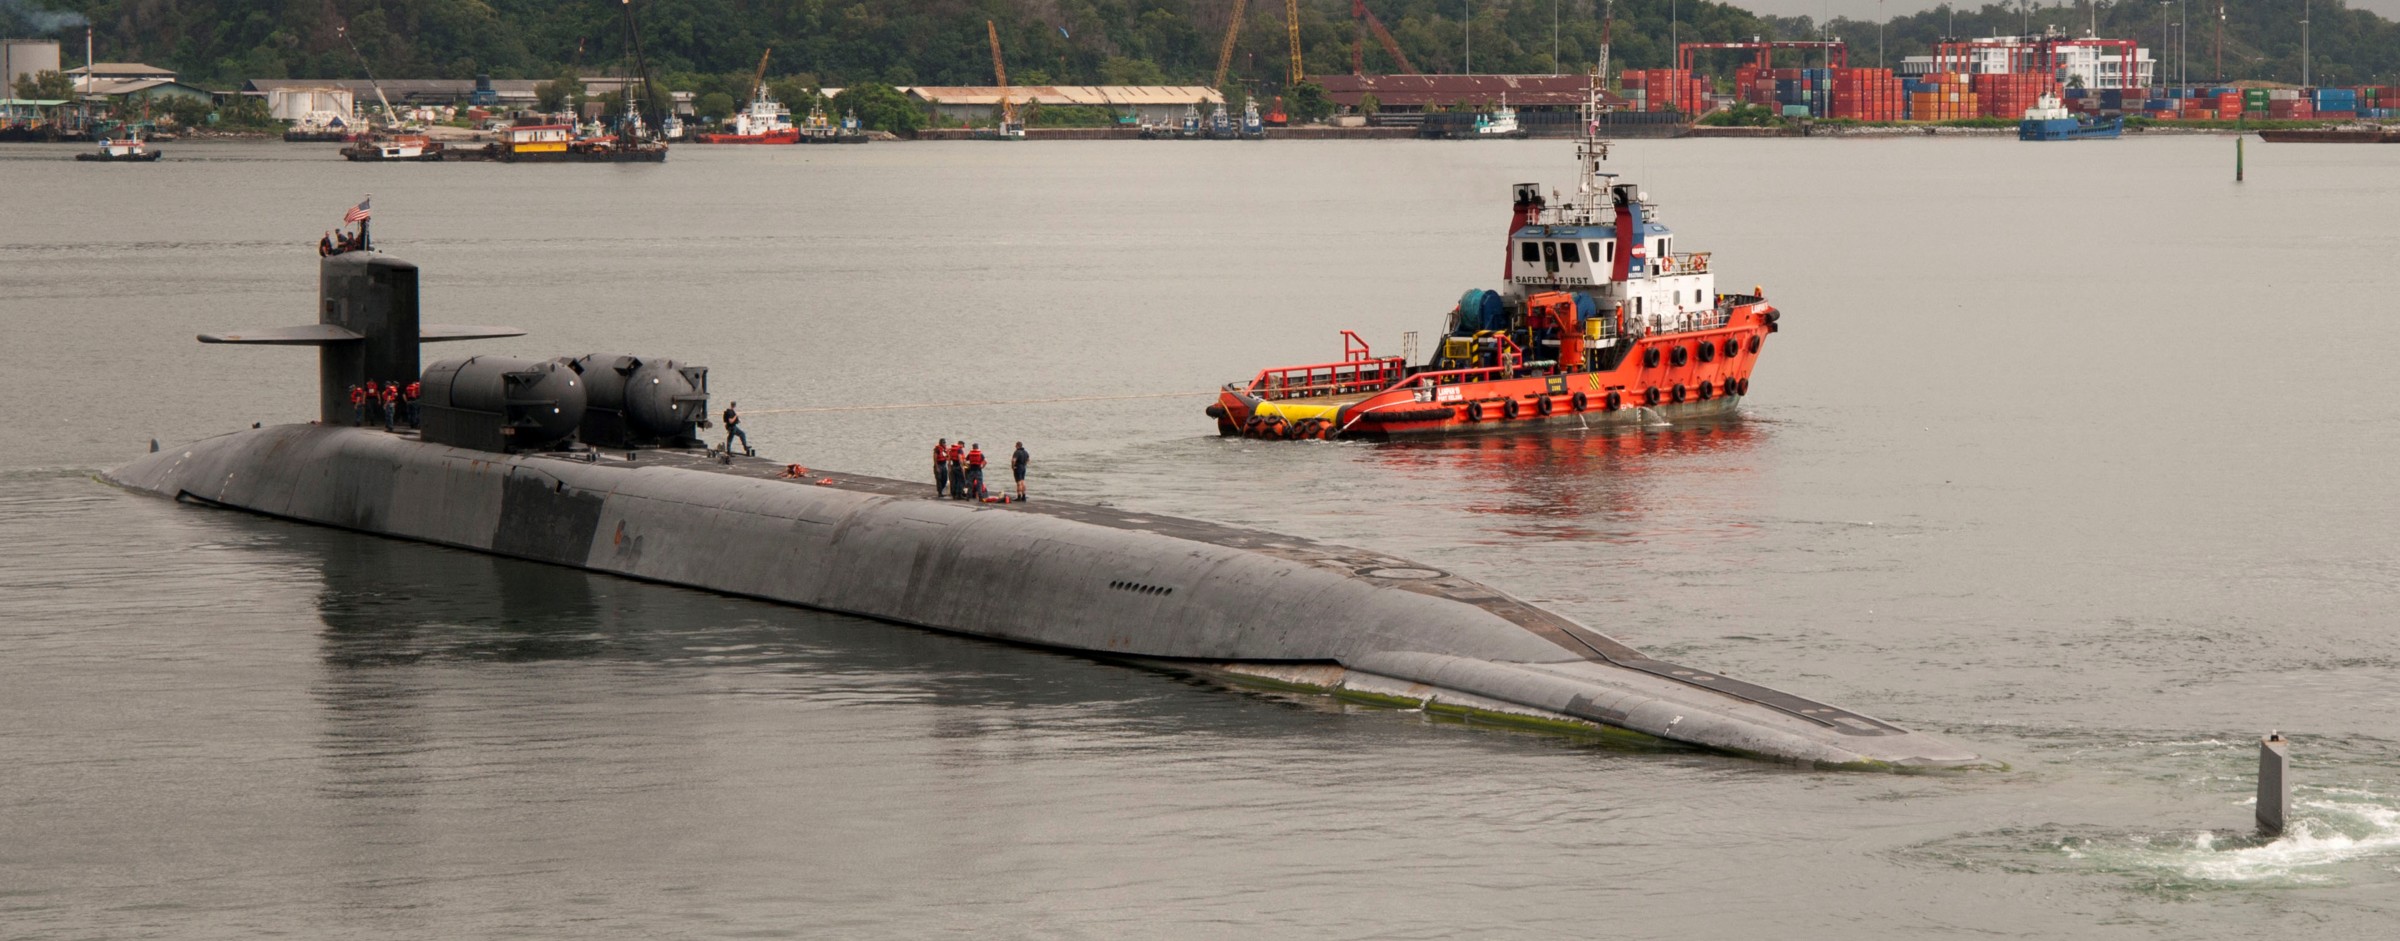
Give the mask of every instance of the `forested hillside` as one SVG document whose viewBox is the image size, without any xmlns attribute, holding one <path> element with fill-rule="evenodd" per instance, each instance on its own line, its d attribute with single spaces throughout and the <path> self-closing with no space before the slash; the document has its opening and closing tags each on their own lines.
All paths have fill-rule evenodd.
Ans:
<svg viewBox="0 0 2400 941">
<path fill-rule="evenodd" d="M 998 23 L 1013 80 L 1019 83 L 1205 83 L 1210 79 L 1233 0 L 634 0 L 651 65 L 679 87 L 722 86 L 750 73 L 762 51 L 773 46 L 772 73 L 827 83 L 984 84 L 992 78 L 983 22 Z M 361 69 L 335 28 L 344 23 L 378 75 L 397 77 L 550 77 L 570 68 L 610 66 L 620 58 L 621 8 L 617 0 L 0 0 L 0 35 L 29 35 L 45 29 L 76 46 L 81 35 L 36 11 L 79 13 L 96 24 L 102 60 L 137 60 L 172 67 L 201 83 L 224 88 L 251 77 L 350 77 Z M 1476 0 L 1471 38 L 1461 27 L 1464 0 L 1369 0 L 1406 55 L 1423 71 L 1461 72 L 1489 72 L 1575 71 L 1588 67 L 1602 39 L 1603 0 Z M 2400 26 L 2332 0 L 2314 5 L 2316 74 L 2322 82 L 2400 81 Z M 2224 58 L 2229 78 L 2296 79 L 2300 37 L 2288 4 L 2230 7 Z M 1946 9 L 1895 19 L 1885 35 L 1887 57 L 1922 51 L 1950 28 L 1969 36 L 2051 22 L 2080 27 L 2091 17 L 2086 5 L 2028 8 L 1992 4 L 1975 11 Z M 1683 41 L 1753 37 L 1816 38 L 1819 25 L 1804 19 L 1761 18 L 1733 5 L 1677 1 Z M 1622 0 L 1615 5 L 1615 61 L 1629 69 L 1671 65 L 1670 0 Z M 1284 3 L 1252 0 L 1234 62 L 1233 79 L 1273 90 L 1285 69 Z M 1354 35 L 1350 0 L 1300 0 L 1302 44 L 1310 72 L 1348 71 Z M 2101 11 L 2102 33 L 2159 43 L 2159 5 L 2120 2 Z M 1855 64 L 1875 62 L 1876 24 L 1836 19 L 1824 32 L 1849 40 Z M 2192 78 L 2210 77 L 2214 18 L 2195 2 Z M 1371 36 L 1363 54 L 1369 72 L 1394 68 Z"/>
</svg>

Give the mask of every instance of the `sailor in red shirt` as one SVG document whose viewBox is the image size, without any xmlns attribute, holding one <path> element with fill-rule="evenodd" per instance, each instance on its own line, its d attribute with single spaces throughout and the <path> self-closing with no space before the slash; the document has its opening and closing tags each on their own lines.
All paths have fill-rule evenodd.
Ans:
<svg viewBox="0 0 2400 941">
<path fill-rule="evenodd" d="M 966 478 L 964 464 L 965 441 L 951 443 L 946 452 L 951 488 L 951 498 L 956 499 L 964 499 L 966 494 Z"/>
<path fill-rule="evenodd" d="M 977 443 L 971 446 L 964 458 L 969 477 L 968 489 L 970 498 L 980 500 L 985 494 L 984 479 L 985 455 L 980 449 L 980 445 Z"/>
<path fill-rule="evenodd" d="M 397 382 L 385 383 L 382 389 L 381 398 L 384 414 L 384 422 L 387 431 L 392 431 L 398 410 L 399 394 L 400 388 Z"/>
<path fill-rule="evenodd" d="M 933 470 L 935 486 L 935 494 L 938 498 L 944 496 L 948 488 L 948 443 L 946 438 L 938 439 L 933 451 Z"/>
<path fill-rule="evenodd" d="M 354 410 L 354 425 L 364 425 L 365 391 L 361 386 L 354 384 L 349 387 L 349 398 Z"/>
</svg>

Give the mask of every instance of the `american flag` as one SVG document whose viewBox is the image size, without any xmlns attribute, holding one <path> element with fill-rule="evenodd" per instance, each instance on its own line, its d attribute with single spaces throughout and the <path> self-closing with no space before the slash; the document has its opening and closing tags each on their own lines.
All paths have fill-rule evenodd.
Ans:
<svg viewBox="0 0 2400 941">
<path fill-rule="evenodd" d="M 371 196 L 346 212 L 343 218 L 344 224 L 363 222 L 371 218 L 370 206 Z"/>
</svg>

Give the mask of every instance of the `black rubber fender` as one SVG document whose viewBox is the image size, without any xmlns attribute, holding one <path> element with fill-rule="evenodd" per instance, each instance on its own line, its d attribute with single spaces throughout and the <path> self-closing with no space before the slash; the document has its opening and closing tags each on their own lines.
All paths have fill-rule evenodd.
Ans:
<svg viewBox="0 0 2400 941">
<path fill-rule="evenodd" d="M 1658 366 L 1660 361 L 1660 352 L 1655 346 L 1644 350 L 1642 360 L 1644 368 L 1654 368 Z"/>
<path fill-rule="evenodd" d="M 1672 387 L 1671 394 L 1671 401 L 1675 403 L 1681 403 L 1685 401 L 1687 397 L 1687 389 L 1684 384 L 1678 383 Z"/>
<path fill-rule="evenodd" d="M 1580 413 L 1588 409 L 1589 401 L 1585 393 L 1579 392 L 1573 394 L 1570 400 L 1570 406 L 1572 411 Z"/>
<path fill-rule="evenodd" d="M 1653 407 L 1659 404 L 1661 398 L 1660 391 L 1657 387 L 1648 387 L 1644 394 L 1644 405 Z"/>
<path fill-rule="evenodd" d="M 1513 397 L 1503 401 L 1501 412 L 1503 419 L 1514 420 L 1518 418 L 1520 413 L 1519 403 Z"/>
<path fill-rule="evenodd" d="M 1623 403 L 1621 394 L 1612 390 L 1604 397 L 1604 407 L 1606 411 L 1611 412 L 1619 410 Z"/>
<path fill-rule="evenodd" d="M 1761 341 L 1758 336 L 1754 335 L 1748 339 L 1747 347 L 1748 352 L 1753 355 L 1757 354 L 1761 347 Z"/>
<path fill-rule="evenodd" d="M 1684 366 L 1689 360 L 1689 353 L 1688 348 L 1680 345 L 1673 348 L 1668 359 L 1672 366 L 1679 367 Z"/>
<path fill-rule="evenodd" d="M 1483 420 L 1484 410 L 1481 402 L 1472 402 L 1467 405 L 1465 413 L 1466 420 L 1470 422 L 1479 422 Z"/>
</svg>

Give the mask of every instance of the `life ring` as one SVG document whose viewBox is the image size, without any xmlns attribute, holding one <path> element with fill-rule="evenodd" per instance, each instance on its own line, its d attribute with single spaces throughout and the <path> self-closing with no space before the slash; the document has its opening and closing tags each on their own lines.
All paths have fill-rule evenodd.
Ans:
<svg viewBox="0 0 2400 941">
<path fill-rule="evenodd" d="M 1687 347 L 1677 346 L 1672 349 L 1669 359 L 1672 366 L 1680 367 L 1686 364 L 1689 358 Z"/>
<path fill-rule="evenodd" d="M 1672 274 L 1675 266 L 1673 255 L 1661 255 L 1654 261 L 1659 274 Z"/>
<path fill-rule="evenodd" d="M 1554 412 L 1555 406 L 1552 398 L 1546 394 L 1535 400 L 1535 410 L 1537 415 L 1546 417 Z"/>
<path fill-rule="evenodd" d="M 1578 392 L 1573 394 L 1570 400 L 1570 405 L 1572 410 L 1579 413 L 1587 410 L 1589 402 L 1586 395 L 1582 392 Z"/>
<path fill-rule="evenodd" d="M 1514 420 L 1519 416 L 1519 404 L 1514 398 L 1504 400 L 1501 411 L 1503 419 Z"/>
<path fill-rule="evenodd" d="M 1729 359 L 1739 355 L 1741 348 L 1740 342 L 1734 338 L 1728 337 L 1722 342 L 1722 351 L 1724 356 Z"/>
<path fill-rule="evenodd" d="M 1696 346 L 1695 353 L 1698 362 L 1703 363 L 1711 362 L 1715 358 L 1716 346 L 1713 342 L 1703 341 Z"/>
<path fill-rule="evenodd" d="M 1643 354 L 1643 364 L 1645 368 L 1654 368 L 1658 366 L 1660 361 L 1660 353 L 1657 348 L 1653 347 L 1645 350 Z"/>
<path fill-rule="evenodd" d="M 1466 419 L 1470 422 L 1479 422 L 1483 420 L 1484 410 L 1481 402 L 1470 402 L 1466 409 Z"/>
<path fill-rule="evenodd" d="M 1704 380 L 1698 386 L 1696 392 L 1698 401 L 1706 401 L 1712 398 L 1714 394 L 1714 386 L 1712 382 Z"/>
<path fill-rule="evenodd" d="M 1607 393 L 1604 399 L 1604 407 L 1606 411 L 1613 412 L 1619 410 L 1622 406 L 1622 398 L 1619 392 L 1612 391 Z"/>
<path fill-rule="evenodd" d="M 1684 384 L 1679 383 L 1672 386 L 1671 397 L 1672 402 L 1677 403 L 1681 403 L 1685 401 L 1687 397 L 1687 390 Z"/>
<path fill-rule="evenodd" d="M 1759 351 L 1761 346 L 1761 341 L 1759 337 L 1754 335 L 1748 339 L 1747 348 L 1752 355 L 1756 355 Z"/>
<path fill-rule="evenodd" d="M 1655 406 L 1659 404 L 1660 400 L 1660 390 L 1656 387 L 1648 387 L 1645 392 L 1644 397 L 1644 402 L 1645 406 Z"/>
</svg>

